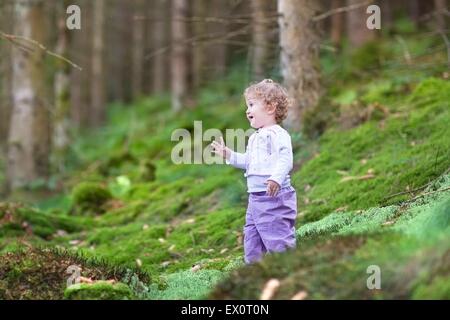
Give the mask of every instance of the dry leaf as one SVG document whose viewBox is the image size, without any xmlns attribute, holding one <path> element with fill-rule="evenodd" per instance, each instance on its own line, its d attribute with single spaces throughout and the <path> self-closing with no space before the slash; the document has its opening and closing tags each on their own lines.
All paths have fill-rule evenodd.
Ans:
<svg viewBox="0 0 450 320">
<path fill-rule="evenodd" d="M 169 261 L 165 261 L 161 263 L 162 268 L 163 267 L 167 267 L 171 262 Z"/>
<path fill-rule="evenodd" d="M 81 276 L 77 279 L 79 279 L 80 283 L 86 283 L 91 284 L 95 282 L 90 278 L 85 277 Z"/>
<path fill-rule="evenodd" d="M 201 267 L 198 263 L 197 265 L 193 265 L 191 268 L 191 271 L 194 272 L 195 272 L 201 269 Z"/>
<path fill-rule="evenodd" d="M 279 287 L 280 285 L 280 281 L 277 279 L 273 279 L 275 278 L 271 279 L 267 282 L 262 291 L 260 298 L 260 300 L 270 300 L 274 295 L 276 291 Z"/>
<path fill-rule="evenodd" d="M 344 207 L 340 207 L 336 209 L 335 208 L 335 212 L 342 212 L 346 210 L 347 210 L 348 206 L 342 206 Z"/>
<path fill-rule="evenodd" d="M 308 295 L 309 294 L 305 291 L 300 291 L 292 297 L 291 300 L 304 300 Z"/>
<path fill-rule="evenodd" d="M 136 263 L 138 267 L 141 267 L 142 265 L 142 261 L 138 258 L 137 260 L 136 258 Z"/>
</svg>

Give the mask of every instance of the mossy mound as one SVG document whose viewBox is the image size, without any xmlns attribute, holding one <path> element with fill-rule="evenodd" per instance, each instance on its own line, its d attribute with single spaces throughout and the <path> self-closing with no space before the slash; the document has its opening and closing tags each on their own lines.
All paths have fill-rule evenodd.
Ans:
<svg viewBox="0 0 450 320">
<path fill-rule="evenodd" d="M 44 212 L 36 209 L 31 208 L 19 203 L 0 203 L 0 239 L 19 237 L 31 237 L 35 236 L 47 240 L 51 239 L 58 231 L 70 232 L 81 231 L 88 225 L 92 225 L 92 221 L 88 218 L 76 217 L 70 217 L 66 215 L 48 212 Z M 3 249 L 1 244 L 0 240 L 0 250 Z"/>
<path fill-rule="evenodd" d="M 448 124 L 450 120 L 450 82 L 434 78 L 430 78 L 421 82 L 410 96 L 398 98 L 394 106 L 390 107 L 392 114 L 385 120 L 372 120 L 350 130 L 330 129 L 320 138 L 320 150 L 294 174 L 292 180 L 298 192 L 299 208 L 304 222 L 315 221 L 336 210 L 341 211 L 362 209 L 399 203 L 411 196 L 407 192 L 394 197 L 388 196 L 422 187 L 434 179 L 450 167 L 450 140 L 448 136 Z"/>
<path fill-rule="evenodd" d="M 145 282 L 149 283 L 149 277 L 143 272 L 132 270 L 110 265 L 103 261 L 90 259 L 87 259 L 81 256 L 61 250 L 31 248 L 29 249 L 7 253 L 0 257 L 0 299 L 63 299 L 68 279 L 72 274 L 68 270 L 69 266 L 76 266 L 80 268 L 80 276 L 96 280 L 113 280 L 117 282 L 132 272 L 140 279 Z"/>
<path fill-rule="evenodd" d="M 112 199 L 112 195 L 108 189 L 100 184 L 92 182 L 82 182 L 75 187 L 72 192 L 73 203 L 72 212 L 77 215 L 92 215 L 101 214 L 105 212 L 107 208 L 106 207 L 107 202 Z"/>
<path fill-rule="evenodd" d="M 427 299 L 449 299 L 448 280 L 450 276 L 450 232 L 450 175 L 445 175 L 432 184 L 420 195 L 400 205 L 383 208 L 374 208 L 361 212 L 351 212 L 335 213 L 316 222 L 307 224 L 298 229 L 298 249 L 281 254 L 268 255 L 261 262 L 237 270 L 217 286 L 209 297 L 213 299 L 258 299 L 265 285 L 272 277 L 280 280 L 280 286 L 273 296 L 273 299 L 290 299 L 301 291 L 306 299 Z M 367 287 L 370 266 L 376 266 L 381 270 L 380 277 L 381 288 L 372 290 Z"/>
<path fill-rule="evenodd" d="M 65 289 L 64 294 L 64 298 L 70 300 L 129 300 L 135 298 L 131 289 L 126 284 L 122 283 L 113 283 L 106 281 L 97 281 L 91 284 L 85 283 L 74 284 L 70 286 Z"/>
</svg>

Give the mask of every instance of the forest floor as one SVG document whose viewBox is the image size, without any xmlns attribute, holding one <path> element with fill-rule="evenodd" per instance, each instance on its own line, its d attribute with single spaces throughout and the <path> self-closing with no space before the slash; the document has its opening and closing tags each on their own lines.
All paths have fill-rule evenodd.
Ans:
<svg viewBox="0 0 450 320">
<path fill-rule="evenodd" d="M 176 165 L 171 162 L 172 132 L 179 127 L 193 131 L 194 120 L 203 120 L 203 129 L 248 128 L 241 91 L 247 84 L 247 77 L 237 68 L 225 78 L 200 91 L 196 108 L 175 114 L 170 110 L 169 98 L 164 96 L 145 98 L 129 106 L 111 105 L 108 124 L 103 128 L 81 134 L 72 145 L 66 172 L 46 182 L 38 182 L 26 192 L 37 194 L 44 187 L 56 190 L 53 196 L 38 200 L 18 202 L 22 195 L 18 192 L 0 204 L 0 299 L 202 299 L 259 299 L 267 280 L 279 279 L 280 287 L 271 294 L 274 299 L 333 299 L 450 298 L 450 137 L 448 127 L 450 120 L 450 85 L 448 73 L 442 53 L 424 55 L 436 39 L 415 39 L 404 39 L 414 49 L 417 66 L 429 64 L 427 68 L 412 67 L 393 57 L 401 56 L 402 47 L 394 41 L 367 45 L 351 56 L 326 54 L 322 59 L 326 93 L 319 106 L 309 114 L 305 134 L 292 134 L 295 162 L 292 181 L 298 195 L 297 250 L 268 256 L 253 266 L 243 266 L 242 230 L 245 216 L 247 198 L 245 181 L 241 171 L 222 165 Z M 369 290 L 367 285 L 371 265 L 381 270 L 381 289 Z M 68 268 L 75 265 L 81 268 L 82 283 L 67 288 Z"/>
</svg>

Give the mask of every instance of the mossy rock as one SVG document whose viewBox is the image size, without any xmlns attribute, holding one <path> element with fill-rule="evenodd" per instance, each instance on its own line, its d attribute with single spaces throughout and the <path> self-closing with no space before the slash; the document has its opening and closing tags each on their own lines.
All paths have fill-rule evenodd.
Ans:
<svg viewBox="0 0 450 320">
<path fill-rule="evenodd" d="M 100 184 L 92 182 L 82 182 L 73 189 L 72 196 L 73 202 L 72 209 L 72 213 L 80 215 L 101 214 L 105 212 L 105 204 L 113 198 L 109 190 Z"/>
<path fill-rule="evenodd" d="M 131 290 L 126 284 L 122 283 L 115 283 L 113 284 L 107 281 L 98 281 L 92 284 L 84 283 L 80 283 L 69 286 L 64 292 L 64 298 L 71 300 L 128 300 L 134 298 L 133 292 Z"/>
</svg>

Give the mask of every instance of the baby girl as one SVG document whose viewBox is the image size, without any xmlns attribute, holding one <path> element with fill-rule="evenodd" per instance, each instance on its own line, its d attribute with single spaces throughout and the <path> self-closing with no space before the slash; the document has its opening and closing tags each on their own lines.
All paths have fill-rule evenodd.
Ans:
<svg viewBox="0 0 450 320">
<path fill-rule="evenodd" d="M 250 136 L 245 154 L 235 152 L 225 146 L 223 139 L 212 142 L 213 152 L 226 159 L 226 163 L 238 168 L 245 170 L 249 198 L 244 229 L 244 246 L 245 262 L 249 264 L 260 260 L 265 253 L 278 252 L 284 251 L 289 248 L 294 248 L 296 244 L 295 231 L 295 223 L 297 212 L 296 193 L 290 182 L 290 172 L 293 165 L 292 145 L 289 133 L 279 125 L 286 118 L 289 102 L 287 91 L 279 84 L 269 79 L 266 79 L 247 88 L 244 93 L 247 107 L 246 114 L 251 126 L 258 130 Z"/>
</svg>

